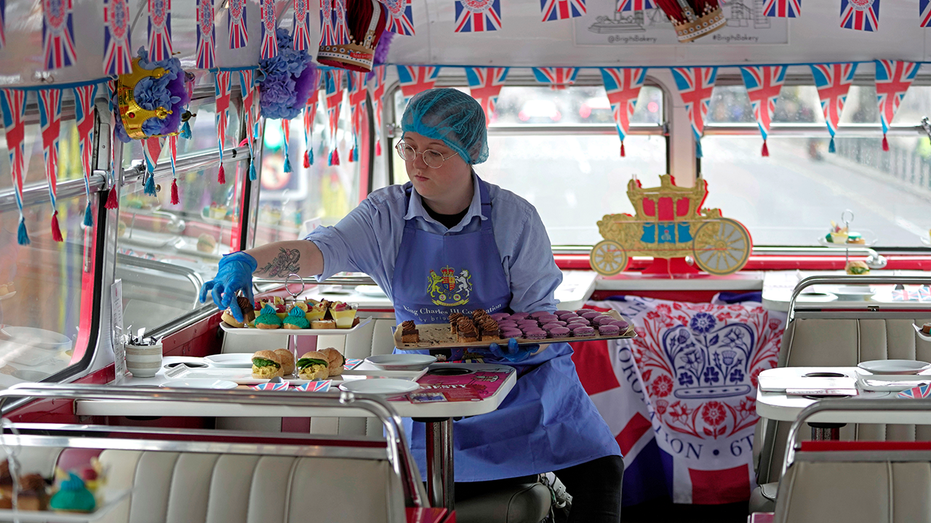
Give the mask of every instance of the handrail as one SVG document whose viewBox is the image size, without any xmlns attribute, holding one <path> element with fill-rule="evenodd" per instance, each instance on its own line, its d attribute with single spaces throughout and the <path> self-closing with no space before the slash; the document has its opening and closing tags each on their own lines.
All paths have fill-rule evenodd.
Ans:
<svg viewBox="0 0 931 523">
<path fill-rule="evenodd" d="M 204 284 L 203 277 L 192 269 L 185 267 L 118 253 L 117 258 L 119 264 L 129 266 L 134 266 L 173 274 L 183 276 L 191 283 L 194 288 L 194 303 L 192 310 L 196 309 L 200 307 L 199 296 L 200 290 Z"/>
<path fill-rule="evenodd" d="M 896 284 L 907 285 L 905 284 L 918 285 L 931 284 L 931 276 L 926 277 L 904 276 L 897 276 L 839 275 L 816 275 L 807 277 L 799 281 L 795 287 L 789 303 L 788 316 L 787 322 L 790 323 L 795 320 L 795 305 L 798 297 L 803 289 L 815 285 L 871 285 Z"/>
<path fill-rule="evenodd" d="M 795 454 L 798 449 L 797 437 L 805 421 L 815 415 L 829 411 L 840 412 L 858 411 L 877 412 L 886 412 L 890 411 L 903 412 L 920 412 L 926 415 L 931 414 L 931 398 L 913 399 L 884 398 L 868 399 L 843 398 L 830 398 L 817 401 L 802 410 L 790 426 L 787 438 L 787 449 L 782 466 L 781 477 L 785 476 L 788 466 L 794 462 Z M 930 418 L 927 424 L 931 424 Z"/>
<path fill-rule="evenodd" d="M 233 403 L 245 405 L 332 408 L 359 408 L 370 413 L 381 421 L 388 443 L 388 457 L 394 472 L 400 479 L 416 506 L 428 506 L 420 494 L 419 472 L 410 453 L 402 427 L 401 418 L 383 398 L 372 396 L 358 396 L 353 393 L 343 391 L 338 394 L 325 393 L 310 395 L 303 393 L 280 392 L 272 395 L 258 395 L 251 391 L 229 390 L 181 389 L 155 387 L 121 387 L 81 384 L 30 383 L 15 385 L 0 392 L 0 406 L 9 398 L 37 398 L 126 401 L 148 401 L 167 402 L 180 401 L 206 403 Z"/>
</svg>

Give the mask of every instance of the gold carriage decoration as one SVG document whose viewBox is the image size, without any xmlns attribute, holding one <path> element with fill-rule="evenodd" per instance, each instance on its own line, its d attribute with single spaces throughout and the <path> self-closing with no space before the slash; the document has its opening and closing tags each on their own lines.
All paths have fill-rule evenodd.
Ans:
<svg viewBox="0 0 931 523">
<path fill-rule="evenodd" d="M 694 187 L 678 187 L 670 174 L 662 174 L 660 187 L 643 188 L 638 180 L 632 179 L 628 184 L 627 194 L 636 211 L 636 215 L 622 214 L 605 215 L 597 224 L 603 240 L 593 247 L 590 258 L 591 267 L 602 275 L 616 275 L 626 268 L 632 255 L 670 259 L 691 256 L 700 269 L 714 275 L 727 275 L 740 270 L 748 260 L 752 245 L 750 234 L 740 221 L 722 217 L 720 209 L 703 209 L 702 205 L 707 195 L 707 182 L 699 175 Z"/>
</svg>

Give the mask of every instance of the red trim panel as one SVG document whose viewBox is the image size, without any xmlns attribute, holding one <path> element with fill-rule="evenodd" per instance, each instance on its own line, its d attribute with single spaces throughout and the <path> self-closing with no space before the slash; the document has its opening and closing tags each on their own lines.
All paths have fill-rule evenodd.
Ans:
<svg viewBox="0 0 931 523">
<path fill-rule="evenodd" d="M 901 450 L 924 451 L 931 450 L 931 441 L 802 441 L 800 449 L 803 452 L 840 451 L 897 451 Z"/>
<path fill-rule="evenodd" d="M 844 257 L 836 256 L 751 256 L 743 270 L 747 271 L 770 270 L 842 270 L 845 266 Z M 931 270 L 931 256 L 904 256 L 886 255 L 887 261 L 886 270 Z M 589 255 L 573 254 L 571 255 L 555 255 L 557 266 L 564 270 L 592 270 L 589 261 Z M 631 257 L 627 271 L 634 271 L 643 270 L 652 263 L 652 258 Z"/>
<path fill-rule="evenodd" d="M 409 523 L 455 523 L 455 513 L 448 513 L 447 509 L 443 508 L 416 508 L 408 507 L 406 510 L 406 521 Z"/>
</svg>

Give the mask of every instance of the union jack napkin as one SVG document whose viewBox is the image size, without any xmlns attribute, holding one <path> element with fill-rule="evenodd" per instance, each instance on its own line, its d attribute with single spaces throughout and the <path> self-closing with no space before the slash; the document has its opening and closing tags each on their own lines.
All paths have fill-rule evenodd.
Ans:
<svg viewBox="0 0 931 523">
<path fill-rule="evenodd" d="M 346 358 L 344 364 L 344 370 L 351 370 L 360 365 L 363 361 L 363 359 L 356 359 Z"/>
<path fill-rule="evenodd" d="M 330 388 L 332 380 L 324 380 L 322 381 L 314 381 L 299 385 L 292 388 L 295 390 L 306 392 L 327 392 Z"/>
<path fill-rule="evenodd" d="M 896 397 L 903 398 L 918 399 L 922 398 L 926 398 L 931 396 L 931 383 L 925 383 L 920 385 L 904 391 L 898 393 Z"/>
<path fill-rule="evenodd" d="M 288 389 L 290 385 L 288 382 L 276 383 L 267 382 L 267 383 L 258 384 L 252 387 L 254 390 L 265 391 L 283 391 Z"/>
</svg>

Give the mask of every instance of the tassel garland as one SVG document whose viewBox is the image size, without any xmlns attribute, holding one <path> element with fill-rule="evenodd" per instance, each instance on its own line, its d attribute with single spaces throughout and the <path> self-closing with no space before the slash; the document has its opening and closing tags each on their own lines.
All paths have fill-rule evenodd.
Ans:
<svg viewBox="0 0 931 523">
<path fill-rule="evenodd" d="M 883 135 L 882 146 L 882 150 L 888 152 L 890 149 L 888 141 L 885 134 Z"/>
<path fill-rule="evenodd" d="M 764 140 L 762 148 L 761 155 L 764 157 L 769 157 L 769 152 L 766 139 Z"/>
<path fill-rule="evenodd" d="M 331 160 L 330 165 L 337 166 L 341 165 L 340 164 L 339 157 L 337 148 L 334 148 L 333 152 L 331 154 Z"/>
<path fill-rule="evenodd" d="M 626 153 L 624 143 L 625 142 L 621 141 L 620 152 L 620 156 L 622 157 L 626 157 Z"/>
<path fill-rule="evenodd" d="M 63 237 L 60 228 L 58 218 L 58 211 L 56 210 L 53 214 L 51 219 L 51 223 L 52 235 L 54 241 L 59 242 L 63 242 Z"/>
<path fill-rule="evenodd" d="M 257 174 L 255 168 L 254 162 L 250 161 L 249 176 L 250 181 L 253 181 L 257 180 Z"/>
<path fill-rule="evenodd" d="M 380 140 L 376 140 L 376 148 L 375 146 L 376 152 L 376 156 L 381 156 L 382 153 L 381 148 L 381 144 Z"/>
<path fill-rule="evenodd" d="M 223 165 L 221 164 L 218 171 L 218 183 L 221 184 L 226 184 L 225 170 Z"/>
<path fill-rule="evenodd" d="M 151 196 L 157 196 L 154 180 L 154 174 L 150 174 L 147 179 L 144 185 L 144 194 Z"/>
<path fill-rule="evenodd" d="M 28 245 L 31 243 L 27 233 L 24 217 L 21 217 L 19 223 L 18 230 L 17 241 L 19 245 Z"/>
<path fill-rule="evenodd" d="M 192 139 L 192 133 L 189 121 L 185 121 L 182 125 L 180 133 L 181 136 L 186 139 Z"/>
<path fill-rule="evenodd" d="M 105 204 L 105 208 L 109 210 L 113 210 L 118 209 L 118 203 L 116 187 L 115 186 L 108 191 L 109 193 Z"/>
<path fill-rule="evenodd" d="M 85 209 L 83 221 L 83 225 L 87 227 L 93 227 L 93 218 L 91 205 L 89 200 Z"/>
<path fill-rule="evenodd" d="M 702 152 L 702 148 L 699 140 L 696 140 L 696 158 L 702 158 L 703 156 Z"/>
<path fill-rule="evenodd" d="M 314 164 L 314 153 L 312 148 L 308 148 L 308 155 L 309 163 L 308 167 Z"/>
<path fill-rule="evenodd" d="M 284 167 L 283 171 L 286 173 L 290 173 L 292 172 L 292 168 L 290 160 L 288 155 L 286 154 L 285 156 Z"/>
<path fill-rule="evenodd" d="M 835 142 L 833 135 L 829 143 L 829 150 L 828 148 L 829 153 L 836 153 Z"/>
<path fill-rule="evenodd" d="M 173 179 L 171 187 L 171 205 L 177 205 L 180 203 L 178 187 L 175 179 Z"/>
</svg>

